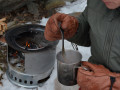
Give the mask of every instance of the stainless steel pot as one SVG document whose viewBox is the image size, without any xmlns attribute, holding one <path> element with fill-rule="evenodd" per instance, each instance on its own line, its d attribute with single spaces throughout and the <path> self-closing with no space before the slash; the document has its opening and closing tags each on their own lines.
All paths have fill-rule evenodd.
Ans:
<svg viewBox="0 0 120 90">
<path fill-rule="evenodd" d="M 57 66 L 58 76 L 58 80 L 61 84 L 65 85 L 70 86 L 77 84 L 77 79 L 76 81 L 77 73 L 77 67 L 79 67 L 81 63 L 81 61 L 82 55 L 80 54 L 81 53 L 75 50 L 65 50 L 65 54 L 63 57 L 62 52 L 61 50 L 57 55 Z"/>
</svg>

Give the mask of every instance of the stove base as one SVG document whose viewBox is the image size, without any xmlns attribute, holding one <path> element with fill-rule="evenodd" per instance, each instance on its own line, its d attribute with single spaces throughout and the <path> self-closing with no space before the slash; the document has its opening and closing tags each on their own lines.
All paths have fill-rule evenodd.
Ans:
<svg viewBox="0 0 120 90">
<path fill-rule="evenodd" d="M 25 76 L 26 78 L 27 79 L 24 78 L 25 79 L 21 78 L 20 79 L 21 75 L 18 76 L 20 76 L 18 80 L 18 77 L 13 76 L 15 75 L 10 74 L 10 73 L 7 69 L 6 74 L 8 79 L 12 84 L 22 87 L 26 88 L 31 89 L 39 87 L 42 87 L 46 81 L 50 78 L 50 74 L 49 76 L 45 78 L 40 80 L 38 79 L 37 83 L 35 80 L 34 82 L 34 76 L 30 76 L 29 74 L 29 76 Z M 33 77 L 33 79 L 29 80 L 30 77 Z M 28 77 L 29 78 L 27 78 L 27 77 Z"/>
</svg>

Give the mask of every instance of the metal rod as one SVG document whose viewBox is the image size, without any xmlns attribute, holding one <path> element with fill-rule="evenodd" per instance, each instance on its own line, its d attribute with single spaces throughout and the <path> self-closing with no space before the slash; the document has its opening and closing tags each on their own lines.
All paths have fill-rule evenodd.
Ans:
<svg viewBox="0 0 120 90">
<path fill-rule="evenodd" d="M 62 38 L 62 55 L 65 56 L 65 52 L 64 43 L 64 31 L 61 27 L 60 25 L 60 29 Z"/>
<path fill-rule="evenodd" d="M 62 27 L 61 27 L 61 22 L 58 23 L 58 26 L 56 25 L 55 20 L 53 19 L 54 22 L 56 26 L 60 31 L 61 32 L 61 36 L 62 36 L 62 55 L 64 57 L 65 56 L 65 48 L 64 48 L 64 30 L 62 29 Z M 59 27 L 58 27 L 59 26 Z"/>
</svg>

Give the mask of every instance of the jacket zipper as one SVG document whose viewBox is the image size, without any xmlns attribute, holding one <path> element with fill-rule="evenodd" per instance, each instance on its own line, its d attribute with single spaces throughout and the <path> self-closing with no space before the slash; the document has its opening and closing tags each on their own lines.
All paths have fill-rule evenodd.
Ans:
<svg viewBox="0 0 120 90">
<path fill-rule="evenodd" d="M 107 33 L 105 38 L 103 50 L 103 56 L 105 59 L 107 66 L 108 68 L 109 66 L 110 53 L 111 49 L 114 36 L 114 31 L 115 33 L 114 29 L 110 29 L 113 27 L 108 27 L 106 33 Z M 107 23 L 109 23 L 108 26 L 110 26 L 113 19 L 113 17 L 108 17 L 112 19 Z"/>
<path fill-rule="evenodd" d="M 109 67 L 109 62 L 111 49 L 113 41 L 115 31 L 113 30 L 115 29 L 108 29 L 107 32 L 108 34 L 106 36 L 103 50 L 103 57 L 104 55 L 106 62 L 107 60 L 106 64 L 107 62 L 107 67 Z M 107 53 L 106 51 L 107 49 Z"/>
<path fill-rule="evenodd" d="M 109 35 L 109 29 L 107 27 L 106 35 L 103 48 L 103 58 L 104 56 L 106 61 L 106 52 L 105 53 L 106 50 L 108 37 Z M 109 25 L 108 24 L 108 26 L 109 26 Z M 108 62 L 106 62 L 106 63 L 107 63 Z"/>
<path fill-rule="evenodd" d="M 105 57 L 106 63 L 108 68 L 109 65 L 110 53 L 112 45 L 114 34 L 115 30 L 114 32 L 114 29 L 110 29 L 113 27 L 109 27 L 109 29 L 108 27 L 106 33 L 107 33 L 105 38 L 103 50 L 103 57 Z M 108 20 L 108 24 L 109 22 L 108 26 L 111 26 L 111 22 L 113 21 L 114 17 L 114 11 L 113 11 L 109 13 L 109 17 L 107 14 Z"/>
<path fill-rule="evenodd" d="M 108 49 L 108 53 L 106 57 L 107 63 L 108 67 L 109 66 L 109 62 L 111 50 L 112 45 L 114 36 L 115 31 L 113 30 L 115 29 L 112 29 L 110 34 L 108 35 L 110 35 L 110 39 L 107 40 L 110 40 L 109 48 Z"/>
</svg>

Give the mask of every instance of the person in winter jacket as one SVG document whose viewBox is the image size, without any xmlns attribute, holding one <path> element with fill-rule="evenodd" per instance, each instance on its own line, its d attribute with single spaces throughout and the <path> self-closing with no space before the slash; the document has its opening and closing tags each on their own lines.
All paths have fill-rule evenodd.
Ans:
<svg viewBox="0 0 120 90">
<path fill-rule="evenodd" d="M 65 39 L 66 39 L 71 42 L 75 43 L 82 46 L 91 46 L 91 56 L 88 61 L 95 64 L 99 64 L 103 65 L 111 71 L 116 72 L 120 72 L 120 0 L 88 0 L 86 9 L 78 16 L 74 16 L 66 14 L 61 13 L 57 13 L 51 16 L 47 22 L 44 34 L 45 34 L 45 38 L 50 41 L 60 40 L 61 38 L 61 34 L 59 28 L 59 23 L 61 23 L 61 26 L 64 31 Z"/>
</svg>

